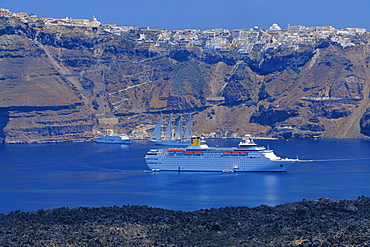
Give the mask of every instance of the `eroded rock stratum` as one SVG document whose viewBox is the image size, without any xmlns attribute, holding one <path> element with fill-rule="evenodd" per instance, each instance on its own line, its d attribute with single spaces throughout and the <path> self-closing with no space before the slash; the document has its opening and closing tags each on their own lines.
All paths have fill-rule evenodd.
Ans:
<svg viewBox="0 0 370 247">
<path fill-rule="evenodd" d="M 2 18 L 0 23 L 0 139 L 6 143 L 17 143 L 79 141 L 91 140 L 96 130 L 111 128 L 141 137 L 151 133 L 151 129 L 162 113 L 165 117 L 172 113 L 175 117 L 192 113 L 194 121 L 193 132 L 199 134 L 208 134 L 237 137 L 248 133 L 252 135 L 285 138 L 308 138 L 323 137 L 346 138 L 366 138 L 370 136 L 369 111 L 369 67 L 370 55 L 368 32 L 352 37 L 354 45 L 345 48 L 329 39 L 319 39 L 309 45 L 300 45 L 293 48 L 282 48 L 263 51 L 259 47 L 245 55 L 235 52 L 211 51 L 198 46 L 184 47 L 158 47 L 148 42 L 138 42 L 142 29 L 119 36 L 99 30 L 95 31 L 86 28 L 24 24 Z"/>
</svg>

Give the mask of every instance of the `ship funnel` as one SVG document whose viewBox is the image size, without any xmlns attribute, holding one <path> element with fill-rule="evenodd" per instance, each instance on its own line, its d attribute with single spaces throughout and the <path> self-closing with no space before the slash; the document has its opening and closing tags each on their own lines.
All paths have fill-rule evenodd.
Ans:
<svg viewBox="0 0 370 247">
<path fill-rule="evenodd" d="M 191 146 L 200 146 L 201 145 L 201 141 L 200 137 L 196 136 L 193 136 L 191 139 Z"/>
</svg>

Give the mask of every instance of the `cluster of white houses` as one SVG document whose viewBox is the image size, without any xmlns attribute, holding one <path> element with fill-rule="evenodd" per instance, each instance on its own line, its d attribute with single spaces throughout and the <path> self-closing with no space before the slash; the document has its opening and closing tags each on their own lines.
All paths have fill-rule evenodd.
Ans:
<svg viewBox="0 0 370 247">
<path fill-rule="evenodd" d="M 301 45 L 308 44 L 315 44 L 318 40 L 329 39 L 340 44 L 342 47 L 355 46 L 352 42 L 353 38 L 366 33 L 366 29 L 362 28 L 347 28 L 343 30 L 336 29 L 331 26 L 314 27 L 296 26 L 288 25 L 287 29 L 282 29 L 275 22 L 268 30 L 264 30 L 258 27 L 241 29 L 230 30 L 221 28 L 203 31 L 194 29 L 180 30 L 152 29 L 145 27 L 120 26 L 109 24 L 101 24 L 94 16 L 91 20 L 85 19 L 77 19 L 67 18 L 59 19 L 39 17 L 33 14 L 29 15 L 26 13 L 14 13 L 6 9 L 0 8 L 0 16 L 19 18 L 25 22 L 39 22 L 48 25 L 58 25 L 82 27 L 97 29 L 119 35 L 124 35 L 128 33 L 138 33 L 137 44 L 140 46 L 147 46 L 152 50 L 157 50 L 166 49 L 170 47 L 186 48 L 197 47 L 201 47 L 206 50 L 215 50 L 223 52 L 235 51 L 242 54 L 247 54 L 253 51 L 254 48 L 261 52 L 271 49 L 284 48 L 297 48 Z"/>
<path fill-rule="evenodd" d="M 94 16 L 92 21 L 91 21 L 87 19 L 74 19 L 66 17 L 67 18 L 57 19 L 53 18 L 39 17 L 34 14 L 27 15 L 29 14 L 23 12 L 15 13 L 14 13 L 7 9 L 1 8 L 0 9 L 0 17 L 12 17 L 19 18 L 24 22 L 38 23 L 42 23 L 48 25 L 62 25 L 67 26 L 88 27 L 99 27 L 102 25 L 101 24 Z"/>
</svg>

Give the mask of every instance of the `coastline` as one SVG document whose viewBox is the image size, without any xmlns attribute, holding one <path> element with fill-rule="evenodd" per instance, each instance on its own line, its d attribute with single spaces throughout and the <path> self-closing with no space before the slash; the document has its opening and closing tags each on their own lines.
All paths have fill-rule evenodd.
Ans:
<svg viewBox="0 0 370 247">
<path fill-rule="evenodd" d="M 7 145 L 19 145 L 46 144 L 67 143 L 88 143 L 95 142 L 94 138 L 87 140 L 67 140 L 59 141 L 61 140 L 55 141 L 44 141 L 22 142 L 16 142 L 8 143 L 0 142 L 0 144 Z M 352 140 L 350 139 L 357 140 L 370 140 L 370 138 L 365 137 L 361 138 L 338 138 L 334 137 L 330 138 L 331 137 L 321 138 L 317 138 L 295 139 L 285 139 L 281 138 L 265 137 L 253 137 L 253 139 L 258 140 L 277 140 L 294 141 L 315 140 Z M 242 139 L 243 137 L 207 137 L 206 140 L 238 140 Z M 141 141 L 146 140 L 150 141 L 150 138 L 132 138 L 133 141 Z"/>
</svg>

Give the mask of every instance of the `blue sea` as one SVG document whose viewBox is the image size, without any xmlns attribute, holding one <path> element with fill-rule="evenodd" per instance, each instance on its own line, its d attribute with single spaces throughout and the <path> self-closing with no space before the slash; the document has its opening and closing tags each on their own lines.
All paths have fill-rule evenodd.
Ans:
<svg viewBox="0 0 370 247">
<path fill-rule="evenodd" d="M 258 144 L 268 147 L 281 157 L 298 158 L 305 161 L 290 166 L 286 172 L 217 173 L 213 172 L 165 172 L 153 173 L 149 172 L 144 159 L 145 154 L 153 144 L 147 140 L 135 140 L 131 145 L 88 143 L 79 143 L 0 145 L 0 214 L 18 210 L 27 212 L 42 209 L 65 207 L 73 208 L 82 206 L 87 207 L 134 205 L 145 205 L 174 210 L 191 211 L 201 209 L 231 206 L 242 206 L 255 207 L 263 204 L 272 206 L 289 202 L 297 202 L 303 199 L 312 200 L 324 198 L 353 200 L 362 195 L 370 196 L 370 140 L 334 140 L 297 140 L 293 141 L 275 140 L 255 140 Z M 239 139 L 211 139 L 206 141 L 211 146 L 237 146 Z"/>
</svg>

